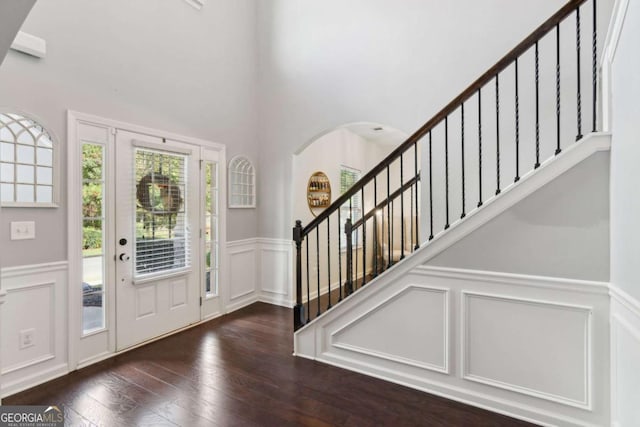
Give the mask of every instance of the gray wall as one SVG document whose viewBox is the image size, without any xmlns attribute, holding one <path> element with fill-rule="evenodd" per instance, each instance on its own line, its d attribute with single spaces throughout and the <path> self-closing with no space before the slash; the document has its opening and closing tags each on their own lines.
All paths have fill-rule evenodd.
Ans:
<svg viewBox="0 0 640 427">
<path fill-rule="evenodd" d="M 11 45 L 17 33 L 36 0 L 5 0 L 0 3 L 0 65 L 1 65 L 5 57 L 7 51 Z"/>
<path fill-rule="evenodd" d="M 257 121 L 256 30 L 256 6 L 253 0 L 209 0 L 200 12 L 181 0 L 112 0 L 106 1 L 64 0 L 43 0 L 36 4 L 23 27 L 24 31 L 46 39 L 48 49 L 47 58 L 40 60 L 10 50 L 0 70 L 0 106 L 30 113 L 40 120 L 57 138 L 60 160 L 61 207 L 54 209 L 31 209 L 3 208 L 0 224 L 2 266 L 39 263 L 66 259 L 66 110 L 70 109 L 227 144 L 228 158 L 241 152 L 257 163 L 256 125 Z M 228 240 L 256 237 L 257 233 L 257 209 L 233 210 L 228 217 Z M 37 239 L 29 241 L 13 242 L 9 240 L 9 223 L 16 220 L 35 220 Z"/>
<path fill-rule="evenodd" d="M 609 281 L 609 153 L 598 153 L 576 166 L 495 218 L 431 260 L 428 264 L 437 266 L 589 280 Z"/>
</svg>

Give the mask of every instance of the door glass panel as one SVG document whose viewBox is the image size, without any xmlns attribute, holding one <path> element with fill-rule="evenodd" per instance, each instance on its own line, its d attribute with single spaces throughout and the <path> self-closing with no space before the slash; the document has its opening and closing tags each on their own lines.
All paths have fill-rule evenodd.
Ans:
<svg viewBox="0 0 640 427">
<path fill-rule="evenodd" d="M 82 246 L 83 252 L 82 279 L 83 333 L 85 334 L 104 329 L 105 325 L 105 264 L 104 241 L 104 229 L 105 219 L 103 215 L 104 209 L 103 193 L 105 186 L 103 162 L 104 158 L 104 146 L 97 144 L 83 143 L 82 148 L 82 166 L 83 170 L 82 191 L 83 200 L 82 207 L 83 227 Z"/>
<path fill-rule="evenodd" d="M 134 195 L 136 203 L 135 226 L 136 243 L 135 248 L 135 277 L 150 273 L 167 272 L 183 269 L 190 266 L 190 234 L 187 222 L 186 194 L 187 188 L 187 156 L 179 154 L 172 154 L 148 149 L 136 148 L 135 153 L 135 182 Z"/>
<path fill-rule="evenodd" d="M 207 297 L 218 296 L 218 265 L 217 260 L 219 248 L 217 223 L 218 219 L 218 213 L 217 209 L 218 199 L 218 170 L 217 163 L 210 162 L 206 162 L 205 175 L 205 261 L 205 289 Z"/>
</svg>

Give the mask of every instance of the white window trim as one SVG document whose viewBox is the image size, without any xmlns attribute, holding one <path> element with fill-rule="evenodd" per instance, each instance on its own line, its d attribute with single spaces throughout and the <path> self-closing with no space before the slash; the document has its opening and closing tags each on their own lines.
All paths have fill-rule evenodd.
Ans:
<svg viewBox="0 0 640 427">
<path fill-rule="evenodd" d="M 34 115 L 15 108 L 5 107 L 0 107 L 0 113 L 5 114 L 18 114 L 36 123 L 45 129 L 51 140 L 52 144 L 53 157 L 52 166 L 52 202 L 0 202 L 0 207 L 5 208 L 43 208 L 47 209 L 59 207 L 60 193 L 60 173 L 59 168 L 60 160 L 59 141 L 57 137 L 50 127 L 46 125 L 44 121 Z"/>
</svg>

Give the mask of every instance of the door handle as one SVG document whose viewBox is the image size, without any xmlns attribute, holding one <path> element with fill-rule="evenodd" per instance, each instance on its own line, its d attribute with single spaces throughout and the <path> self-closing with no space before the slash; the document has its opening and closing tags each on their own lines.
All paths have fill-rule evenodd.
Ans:
<svg viewBox="0 0 640 427">
<path fill-rule="evenodd" d="M 125 253 L 121 253 L 119 256 L 119 259 L 123 262 L 127 262 L 130 258 L 130 256 Z"/>
</svg>

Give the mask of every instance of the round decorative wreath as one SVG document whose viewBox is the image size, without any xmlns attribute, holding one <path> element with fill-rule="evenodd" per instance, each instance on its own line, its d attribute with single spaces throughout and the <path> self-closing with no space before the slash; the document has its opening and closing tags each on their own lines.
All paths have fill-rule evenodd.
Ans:
<svg viewBox="0 0 640 427">
<path fill-rule="evenodd" d="M 149 173 L 140 179 L 136 187 L 136 197 L 141 207 L 155 215 L 171 215 L 176 213 L 180 210 L 183 201 L 180 189 L 176 184 L 171 183 L 170 178 L 164 175 L 155 173 Z M 156 198 L 152 198 L 150 194 L 150 189 L 151 185 L 157 185 L 160 189 L 160 205 Z"/>
</svg>

